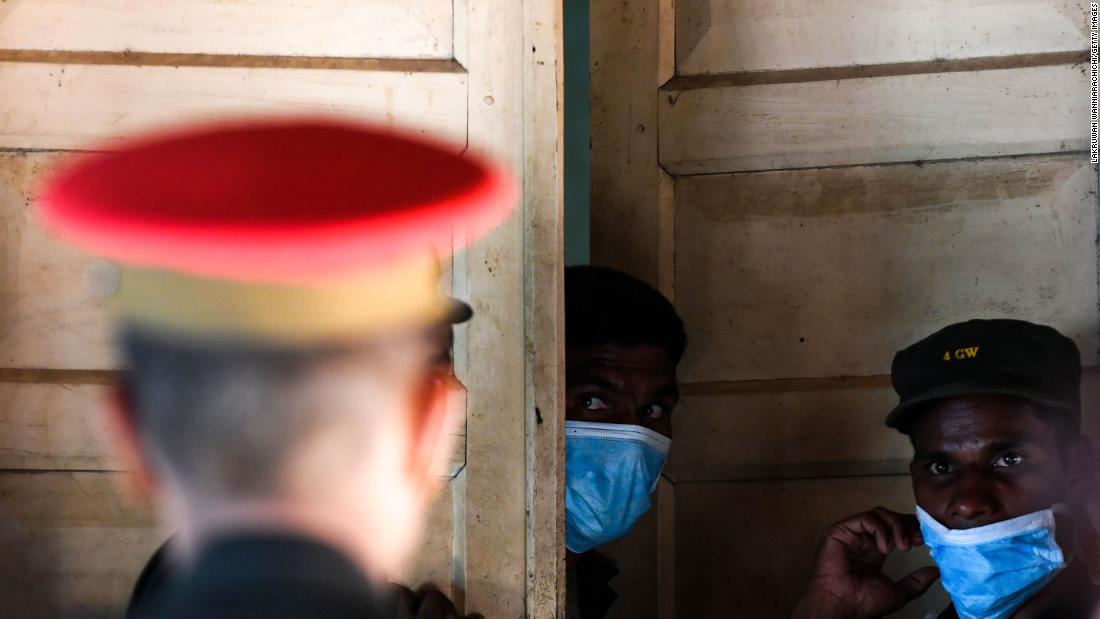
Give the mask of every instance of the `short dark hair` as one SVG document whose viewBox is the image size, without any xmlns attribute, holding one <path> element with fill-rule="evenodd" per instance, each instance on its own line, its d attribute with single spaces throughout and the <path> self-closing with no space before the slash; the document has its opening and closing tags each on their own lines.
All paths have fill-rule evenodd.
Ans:
<svg viewBox="0 0 1100 619">
<path fill-rule="evenodd" d="M 358 402 L 353 409 L 333 402 L 331 406 L 319 406 L 313 397 L 320 382 L 350 376 L 371 384 L 402 389 L 399 381 L 420 364 L 427 371 L 436 347 L 430 345 L 427 332 L 411 332 L 378 339 L 308 346 L 280 345 L 240 339 L 186 338 L 125 324 L 118 336 L 125 365 L 124 382 L 135 426 L 147 455 L 160 474 L 171 473 L 190 493 L 222 498 L 268 496 L 278 491 L 284 476 L 284 465 L 295 455 L 297 446 L 310 438 L 318 429 L 338 426 L 353 431 L 370 423 L 383 410 L 379 402 Z"/>
<path fill-rule="evenodd" d="M 686 346 L 686 336 L 683 323 L 672 304 L 655 289 L 628 274 L 608 268 L 591 266 L 573 266 L 565 269 L 566 347 L 594 346 L 616 344 L 632 346 L 639 345 L 651 345 L 663 348 L 675 364 L 680 362 Z"/>
</svg>

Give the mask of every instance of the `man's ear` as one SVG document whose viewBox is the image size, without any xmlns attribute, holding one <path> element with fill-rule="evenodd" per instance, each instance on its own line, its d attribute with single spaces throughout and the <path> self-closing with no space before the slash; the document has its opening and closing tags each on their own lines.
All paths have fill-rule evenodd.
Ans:
<svg viewBox="0 0 1100 619">
<path fill-rule="evenodd" d="M 117 384 L 110 387 L 103 403 L 103 415 L 110 446 L 128 474 L 119 477 L 123 480 L 122 490 L 138 503 L 151 504 L 159 493 L 160 487 L 140 442 L 136 421 L 136 412 L 133 407 L 125 385 Z"/>
<path fill-rule="evenodd" d="M 410 475 L 417 480 L 426 480 L 435 473 L 435 464 L 449 444 L 445 431 L 448 419 L 448 386 L 455 379 L 441 372 L 432 372 L 424 381 L 420 388 L 420 393 L 413 399 L 416 404 L 412 413 L 412 442 L 410 454 Z"/>
</svg>

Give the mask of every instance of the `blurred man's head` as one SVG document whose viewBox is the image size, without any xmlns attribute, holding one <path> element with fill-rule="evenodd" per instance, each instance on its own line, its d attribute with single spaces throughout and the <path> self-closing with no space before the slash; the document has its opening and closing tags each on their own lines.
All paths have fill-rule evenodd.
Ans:
<svg viewBox="0 0 1100 619">
<path fill-rule="evenodd" d="M 567 420 L 640 425 L 671 438 L 672 430 L 671 415 L 679 399 L 676 377 L 676 368 L 684 352 L 686 341 L 683 324 L 671 303 L 651 287 L 624 273 L 601 267 L 578 266 L 565 269 L 566 311 Z"/>
<path fill-rule="evenodd" d="M 122 338 L 127 367 L 124 405 L 116 412 L 131 453 L 170 506 L 170 514 L 186 535 L 201 536 L 225 527 L 230 519 L 251 517 L 291 526 L 298 521 L 310 521 L 318 534 L 352 547 L 363 547 L 376 567 L 397 567 L 416 539 L 416 514 L 430 494 L 431 470 L 447 448 L 442 443 L 449 364 L 441 363 L 438 330 L 419 329 L 359 342 L 303 348 L 233 341 L 183 341 L 128 328 Z M 387 536 L 355 536 L 354 527 L 366 531 L 387 530 Z"/>
<path fill-rule="evenodd" d="M 111 415 L 124 453 L 175 522 L 185 550 L 226 529 L 286 528 L 323 538 L 352 556 L 368 571 L 382 572 L 399 567 L 415 540 L 434 462 L 443 456 L 450 370 L 449 357 L 440 353 L 451 333 L 441 325 L 459 308 L 439 293 L 439 255 L 473 241 L 509 216 L 517 191 L 508 173 L 478 156 L 418 135 L 344 119 L 252 117 L 169 129 L 91 150 L 63 164 L 40 191 L 41 217 L 53 232 L 118 266 L 104 292 L 123 332 L 122 347 L 126 373 Z"/>
<path fill-rule="evenodd" d="M 671 415 L 679 399 L 675 370 L 686 348 L 683 324 L 670 303 L 656 290 L 628 275 L 610 269 L 594 267 L 570 267 L 565 274 L 566 302 L 566 546 L 572 553 L 581 553 L 626 534 L 650 505 L 649 495 L 653 492 L 666 458 L 672 432 Z"/>
</svg>

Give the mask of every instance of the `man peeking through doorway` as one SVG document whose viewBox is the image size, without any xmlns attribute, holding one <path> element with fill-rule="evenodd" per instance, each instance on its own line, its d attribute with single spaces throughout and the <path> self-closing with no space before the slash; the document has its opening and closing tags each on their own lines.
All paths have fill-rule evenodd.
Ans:
<svg viewBox="0 0 1100 619">
<path fill-rule="evenodd" d="M 896 610 L 923 593 L 939 576 L 952 602 L 939 619 L 1072 619 L 1088 617 L 1098 597 L 1082 545 L 1091 538 L 1082 505 L 1092 477 L 1091 448 L 1080 432 L 1080 356 L 1075 344 L 1052 328 L 1014 320 L 974 320 L 949 326 L 895 355 L 891 379 L 901 401 L 888 416 L 885 424 L 908 435 L 915 452 L 910 467 L 917 515 L 900 514 L 880 507 L 848 518 L 831 528 L 820 545 L 811 584 L 794 612 L 795 618 L 846 619 L 879 617 Z M 880 571 L 889 553 L 927 545 L 937 567 L 922 567 L 896 583 Z"/>
<path fill-rule="evenodd" d="M 592 550 L 627 534 L 649 507 L 669 449 L 672 432 L 671 416 L 679 398 L 675 370 L 684 352 L 686 339 L 682 322 L 669 301 L 651 287 L 623 273 L 599 267 L 571 267 L 566 270 L 566 476 L 565 480 L 568 619 L 601 619 L 617 597 L 607 582 L 618 573 L 610 562 Z"/>
</svg>

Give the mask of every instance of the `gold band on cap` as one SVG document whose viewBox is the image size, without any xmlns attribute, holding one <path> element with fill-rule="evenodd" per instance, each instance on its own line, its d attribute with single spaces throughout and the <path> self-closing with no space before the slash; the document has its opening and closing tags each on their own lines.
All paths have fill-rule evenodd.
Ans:
<svg viewBox="0 0 1100 619">
<path fill-rule="evenodd" d="M 365 271 L 315 283 L 299 284 L 248 282 L 209 278 L 166 270 L 120 267 L 119 288 L 110 300 L 121 319 L 140 325 L 193 335 L 233 335 L 296 343 L 366 336 L 381 331 L 432 323 L 443 319 L 447 311 L 446 299 L 438 292 L 439 264 L 434 254 L 426 252 Z"/>
</svg>

